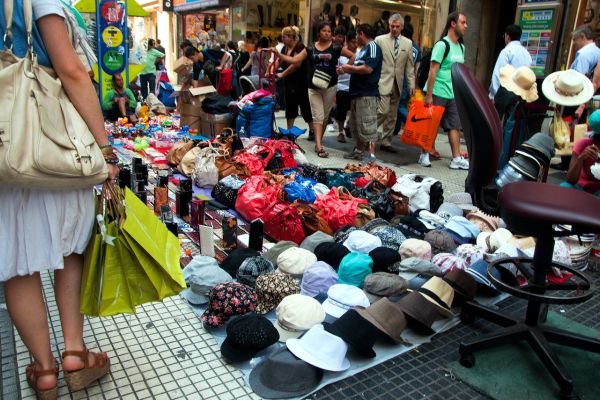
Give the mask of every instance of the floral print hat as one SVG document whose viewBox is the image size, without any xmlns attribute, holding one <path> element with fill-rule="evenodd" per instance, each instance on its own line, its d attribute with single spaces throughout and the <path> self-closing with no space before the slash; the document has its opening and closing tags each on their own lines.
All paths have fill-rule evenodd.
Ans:
<svg viewBox="0 0 600 400">
<path fill-rule="evenodd" d="M 257 303 L 257 297 L 254 289 L 246 285 L 236 282 L 226 282 L 215 286 L 210 290 L 208 308 L 201 317 L 201 321 L 211 327 L 217 328 L 225 324 L 230 317 L 237 315 L 242 315 L 254 311 Z"/>
</svg>

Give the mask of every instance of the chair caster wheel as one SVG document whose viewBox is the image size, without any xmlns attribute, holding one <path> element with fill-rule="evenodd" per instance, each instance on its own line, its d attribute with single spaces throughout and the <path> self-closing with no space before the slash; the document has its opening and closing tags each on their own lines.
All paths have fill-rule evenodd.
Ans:
<svg viewBox="0 0 600 400">
<path fill-rule="evenodd" d="M 474 355 L 470 353 L 465 353 L 467 354 L 462 354 L 461 353 L 459 362 L 463 367 L 468 368 L 472 368 L 475 364 L 475 359 Z"/>
<path fill-rule="evenodd" d="M 473 323 L 475 319 L 475 316 L 471 313 L 463 311 L 462 311 L 460 315 L 461 322 L 466 325 L 469 325 Z"/>
</svg>

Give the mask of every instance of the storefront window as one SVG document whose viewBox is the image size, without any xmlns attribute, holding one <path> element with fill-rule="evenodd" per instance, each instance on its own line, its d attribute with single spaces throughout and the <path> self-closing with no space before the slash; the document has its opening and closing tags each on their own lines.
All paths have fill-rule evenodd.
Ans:
<svg viewBox="0 0 600 400">
<path fill-rule="evenodd" d="M 253 49 L 254 43 L 258 38 L 263 36 L 268 38 L 273 45 L 276 44 L 276 38 L 281 32 L 282 28 L 294 25 L 300 27 L 300 32 L 304 37 L 304 25 L 306 20 L 307 0 L 239 0 L 233 2 L 232 9 L 233 40 L 242 40 L 246 41 L 248 50 Z"/>
<path fill-rule="evenodd" d="M 229 9 L 219 9 L 203 12 L 186 14 L 183 16 L 184 34 L 184 38 L 190 40 L 197 48 L 211 48 L 220 44 L 225 43 L 230 40 L 229 31 Z"/>
<path fill-rule="evenodd" d="M 437 0 L 416 0 L 399 2 L 387 0 L 344 1 L 335 3 L 321 0 L 312 0 L 310 7 L 310 41 L 314 41 L 316 37 L 316 27 L 320 21 L 329 20 L 334 28 L 338 26 L 344 26 L 347 30 L 355 28 L 358 24 L 367 23 L 374 26 L 378 35 L 389 32 L 388 22 L 389 14 L 400 13 L 405 19 L 405 25 L 411 24 L 413 28 L 413 39 L 421 46 L 430 47 L 435 31 L 436 17 L 435 12 Z"/>
</svg>

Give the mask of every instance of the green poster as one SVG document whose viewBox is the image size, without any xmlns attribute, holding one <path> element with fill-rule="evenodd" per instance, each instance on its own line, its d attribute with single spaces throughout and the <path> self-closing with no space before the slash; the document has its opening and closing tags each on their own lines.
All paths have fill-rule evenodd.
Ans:
<svg viewBox="0 0 600 400">
<path fill-rule="evenodd" d="M 554 25 L 556 14 L 556 8 L 533 8 L 531 9 L 521 9 L 519 16 L 519 24 L 523 30 L 521 41 L 532 57 L 532 70 L 539 76 L 543 76 L 545 72 L 551 45 L 552 33 L 552 29 Z"/>
</svg>

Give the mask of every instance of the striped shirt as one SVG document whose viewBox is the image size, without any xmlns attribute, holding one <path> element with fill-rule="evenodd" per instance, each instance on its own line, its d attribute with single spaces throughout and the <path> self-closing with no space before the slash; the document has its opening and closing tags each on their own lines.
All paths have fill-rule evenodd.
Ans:
<svg viewBox="0 0 600 400">
<path fill-rule="evenodd" d="M 372 96 L 379 97 L 379 88 L 378 88 L 381 72 L 383 56 L 380 46 L 373 41 L 370 41 L 364 48 L 359 51 L 355 60 L 354 65 L 359 66 L 365 65 L 373 69 L 372 74 L 352 74 L 350 81 L 350 94 L 352 98 Z"/>
</svg>

